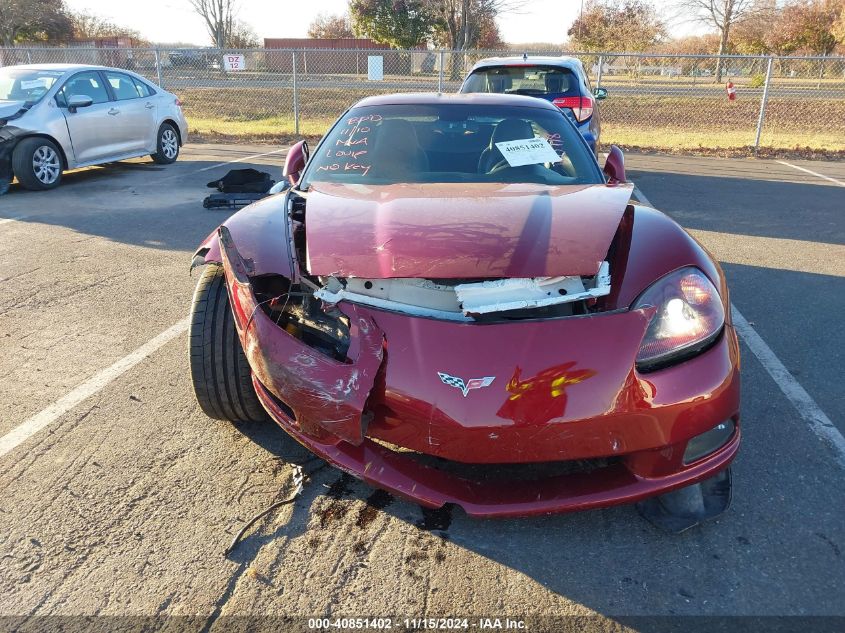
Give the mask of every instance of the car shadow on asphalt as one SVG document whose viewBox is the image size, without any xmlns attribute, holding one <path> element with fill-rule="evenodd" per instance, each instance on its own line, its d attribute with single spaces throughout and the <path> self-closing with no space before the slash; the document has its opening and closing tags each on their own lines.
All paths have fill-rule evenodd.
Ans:
<svg viewBox="0 0 845 633">
<path fill-rule="evenodd" d="M 845 223 L 842 219 L 843 188 L 824 182 L 792 182 L 728 176 L 707 176 L 655 171 L 632 171 L 628 176 L 656 207 L 669 215 L 686 229 L 697 229 L 734 234 L 829 243 L 845 244 Z"/>
<path fill-rule="evenodd" d="M 234 210 L 206 210 L 201 201 L 214 190 L 206 186 L 208 182 L 221 177 L 230 169 L 251 166 L 247 163 L 206 169 L 219 164 L 211 161 L 185 161 L 162 167 L 151 162 L 124 162 L 67 173 L 58 188 L 46 191 L 26 191 L 15 183 L 7 194 L 0 197 L 0 218 L 13 218 L 19 222 L 64 227 L 79 233 L 102 237 L 117 242 L 149 248 L 193 252 L 210 232 L 232 214 Z M 258 169 L 270 171 L 274 178 L 280 178 L 279 169 L 255 164 Z"/>
</svg>

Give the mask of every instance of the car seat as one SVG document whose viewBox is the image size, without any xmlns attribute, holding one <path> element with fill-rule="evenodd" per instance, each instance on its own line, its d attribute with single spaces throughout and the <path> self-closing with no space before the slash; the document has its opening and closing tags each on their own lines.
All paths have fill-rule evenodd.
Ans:
<svg viewBox="0 0 845 633">
<path fill-rule="evenodd" d="M 429 171 L 429 163 L 427 155 L 420 146 L 414 125 L 407 120 L 399 119 L 386 119 L 375 129 L 376 137 L 372 151 L 369 157 L 373 175 L 380 178 L 396 179 L 400 180 L 414 174 Z"/>
<path fill-rule="evenodd" d="M 505 160 L 502 154 L 495 144 L 499 142 L 527 139 L 534 139 L 534 134 L 533 129 L 530 123 L 526 120 L 515 118 L 508 118 L 501 121 L 497 124 L 493 132 L 489 145 L 481 154 L 478 164 L 478 173 L 486 174 L 499 163 Z"/>
<path fill-rule="evenodd" d="M 545 82 L 545 86 L 548 93 L 561 93 L 566 91 L 567 86 L 565 80 L 565 76 L 561 73 L 547 73 L 544 78 Z"/>
<path fill-rule="evenodd" d="M 488 92 L 497 93 L 504 93 L 512 87 L 513 83 L 512 77 L 509 75 L 488 75 Z"/>
<path fill-rule="evenodd" d="M 77 79 L 69 82 L 64 90 L 68 98 L 77 95 L 90 97 L 95 103 L 99 95 L 96 95 L 90 80 L 86 79 Z"/>
</svg>

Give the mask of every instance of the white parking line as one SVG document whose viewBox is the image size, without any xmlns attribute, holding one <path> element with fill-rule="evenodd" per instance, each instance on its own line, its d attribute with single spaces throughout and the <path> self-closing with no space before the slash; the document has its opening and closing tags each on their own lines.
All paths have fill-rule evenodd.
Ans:
<svg viewBox="0 0 845 633">
<path fill-rule="evenodd" d="M 283 148 L 277 150 L 251 155 L 205 167 L 190 173 L 197 173 L 214 169 L 234 163 L 244 162 L 252 159 L 284 152 L 288 151 L 288 148 Z"/>
<path fill-rule="evenodd" d="M 188 329 L 189 317 L 178 322 L 137 349 L 87 380 L 59 399 L 0 438 L 0 458 L 54 422 L 67 412 L 89 397 L 98 392 L 137 364 Z"/>
<path fill-rule="evenodd" d="M 738 333 L 814 433 L 830 446 L 839 465 L 845 469 L 845 438 L 813 399 L 787 369 L 771 349 L 735 307 L 731 305 L 733 324 Z"/>
<path fill-rule="evenodd" d="M 794 168 L 795 169 L 812 175 L 817 177 L 834 183 L 840 186 L 845 187 L 845 182 L 835 179 L 819 173 L 791 163 L 781 160 L 776 160 L 777 163 Z"/>
<path fill-rule="evenodd" d="M 734 326 L 738 334 L 807 424 L 812 432 L 832 449 L 836 462 L 845 469 L 845 438 L 819 406 L 789 371 L 733 304 L 731 304 L 731 313 Z M 642 192 L 635 185 L 634 192 L 638 199 L 649 206 L 653 206 Z"/>
</svg>

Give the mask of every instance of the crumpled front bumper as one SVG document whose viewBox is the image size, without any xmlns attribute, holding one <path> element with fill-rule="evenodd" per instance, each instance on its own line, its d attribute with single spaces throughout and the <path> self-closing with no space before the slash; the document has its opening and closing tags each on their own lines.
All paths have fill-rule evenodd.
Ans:
<svg viewBox="0 0 845 633">
<path fill-rule="evenodd" d="M 343 471 L 372 485 L 386 490 L 398 496 L 430 508 L 438 508 L 448 503 L 460 505 L 468 515 L 478 517 L 498 517 L 523 516 L 568 512 L 631 503 L 706 479 L 729 466 L 736 454 L 740 440 L 739 428 L 729 443 L 705 459 L 688 467 L 650 477 L 638 474 L 637 469 L 659 468 L 676 449 L 671 446 L 664 450 L 630 455 L 621 462 L 590 472 L 559 475 L 531 481 L 511 481 L 504 485 L 500 482 L 461 478 L 433 467 L 423 465 L 368 438 L 357 446 L 346 442 L 324 443 L 301 432 L 264 386 L 254 376 L 253 381 L 260 400 L 272 418 L 291 436 L 311 451 Z"/>
<path fill-rule="evenodd" d="M 431 508 L 454 502 L 472 516 L 510 516 L 565 512 L 632 502 L 707 479 L 728 466 L 739 447 L 739 357 L 736 336 L 730 323 L 711 349 L 679 365 L 641 376 L 632 365 L 649 315 L 630 311 L 558 320 L 510 323 L 503 325 L 455 324 L 339 304 L 352 323 L 348 363 L 331 360 L 277 326 L 258 306 L 248 276 L 249 268 L 226 235 L 221 234 L 221 252 L 237 330 L 251 367 L 257 396 L 272 418 L 296 440 L 337 467 L 373 485 Z M 686 466 L 682 461 L 688 440 L 729 419 L 738 424 L 733 437 L 717 451 Z M 488 387 L 465 393 L 437 377 L 442 368 L 466 379 L 482 377 L 486 368 L 497 378 Z M 503 479 L 492 475 L 500 464 L 537 471 L 538 476 Z M 583 462 L 590 466 L 561 472 L 556 465 Z"/>
</svg>

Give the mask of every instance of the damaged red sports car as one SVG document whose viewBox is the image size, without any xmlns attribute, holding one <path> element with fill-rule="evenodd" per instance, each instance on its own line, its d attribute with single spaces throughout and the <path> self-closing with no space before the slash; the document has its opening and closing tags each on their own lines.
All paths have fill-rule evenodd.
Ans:
<svg viewBox="0 0 845 633">
<path fill-rule="evenodd" d="M 256 203 L 231 216 L 197 250 L 193 265 L 205 265 L 193 302 L 190 344 L 192 381 L 200 407 L 211 417 L 239 422 L 270 418 L 311 451 L 337 467 L 373 485 L 432 508 L 455 503 L 472 516 L 509 516 L 571 511 L 634 502 L 653 522 L 678 531 L 724 511 L 730 499 L 729 466 L 739 447 L 739 355 L 724 274 L 703 247 L 660 211 L 631 203 L 620 150 L 613 146 L 603 171 L 571 121 L 553 104 L 520 95 L 410 95 L 371 96 L 345 111 L 310 155 L 303 141 L 289 150 L 285 166 L 289 190 Z"/>
</svg>

